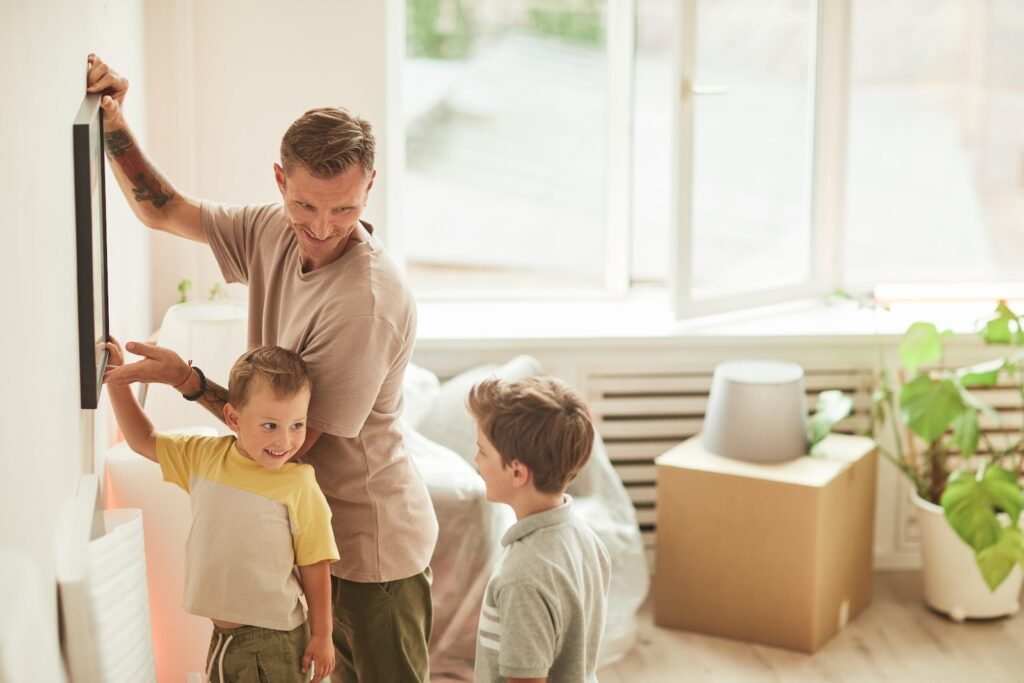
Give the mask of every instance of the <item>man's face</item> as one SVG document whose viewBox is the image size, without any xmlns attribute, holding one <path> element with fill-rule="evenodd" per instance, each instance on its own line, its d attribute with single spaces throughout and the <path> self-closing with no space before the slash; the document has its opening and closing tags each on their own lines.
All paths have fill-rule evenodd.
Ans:
<svg viewBox="0 0 1024 683">
<path fill-rule="evenodd" d="M 291 397 L 280 398 L 267 386 L 256 386 L 248 402 L 240 410 L 229 404 L 225 408 L 225 416 L 228 426 L 237 433 L 237 447 L 242 454 L 267 469 L 278 469 L 296 454 L 305 441 L 306 431 L 306 419 L 310 394 L 309 389 L 303 389 Z"/>
<path fill-rule="evenodd" d="M 499 453 L 478 425 L 477 430 L 477 450 L 475 461 L 480 474 L 486 484 L 486 497 L 488 501 L 507 503 L 511 501 L 515 488 L 513 467 L 505 464 Z"/>
<path fill-rule="evenodd" d="M 357 163 L 340 174 L 328 179 L 316 178 L 300 165 L 290 169 L 286 176 L 280 165 L 275 164 L 275 175 L 283 200 L 284 209 L 297 238 L 303 270 L 307 272 L 329 264 L 341 256 L 357 226 L 376 172 L 369 174 Z"/>
</svg>

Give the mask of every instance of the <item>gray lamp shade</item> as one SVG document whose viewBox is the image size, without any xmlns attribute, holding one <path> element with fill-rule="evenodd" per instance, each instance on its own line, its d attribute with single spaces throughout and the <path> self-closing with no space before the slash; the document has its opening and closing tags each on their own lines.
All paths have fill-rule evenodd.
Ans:
<svg viewBox="0 0 1024 683">
<path fill-rule="evenodd" d="M 701 438 L 704 448 L 713 453 L 735 459 L 756 462 L 777 462 L 794 459 L 807 453 L 807 410 L 802 368 L 795 363 L 776 361 L 738 360 L 719 363 L 715 368 Z"/>
</svg>

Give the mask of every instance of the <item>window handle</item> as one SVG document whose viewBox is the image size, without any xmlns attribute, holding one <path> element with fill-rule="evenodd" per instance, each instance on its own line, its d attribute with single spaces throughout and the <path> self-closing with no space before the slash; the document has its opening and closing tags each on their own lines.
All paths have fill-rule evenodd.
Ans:
<svg viewBox="0 0 1024 683">
<path fill-rule="evenodd" d="M 688 99 L 692 96 L 711 96 L 724 95 L 728 93 L 728 87 L 721 85 L 707 85 L 695 84 L 688 80 L 682 82 L 681 96 L 684 100 Z"/>
</svg>

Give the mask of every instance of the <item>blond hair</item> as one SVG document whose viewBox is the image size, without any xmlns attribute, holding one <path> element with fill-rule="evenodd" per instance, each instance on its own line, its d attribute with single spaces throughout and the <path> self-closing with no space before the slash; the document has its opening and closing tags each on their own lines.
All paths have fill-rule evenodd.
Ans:
<svg viewBox="0 0 1024 683">
<path fill-rule="evenodd" d="M 506 466 L 517 460 L 527 466 L 532 474 L 535 488 L 542 493 L 562 493 L 589 459 L 594 439 L 594 429 L 587 406 L 581 395 L 557 379 L 549 377 L 534 377 L 516 382 L 488 379 L 471 388 L 468 400 L 469 409 Z"/>
<path fill-rule="evenodd" d="M 369 175 L 374 169 L 375 140 L 370 123 L 340 107 L 324 107 L 307 111 L 288 128 L 282 140 L 280 150 L 282 165 L 286 174 L 297 165 L 302 165 L 312 176 L 323 179 L 333 178 L 357 164 Z"/>
<path fill-rule="evenodd" d="M 242 355 L 234 364 L 229 374 L 229 402 L 237 409 L 244 407 L 252 397 L 258 386 L 269 387 L 277 398 L 288 398 L 298 393 L 303 389 L 311 389 L 312 383 L 307 364 L 295 353 L 278 346 L 263 346 L 251 350 Z"/>
</svg>

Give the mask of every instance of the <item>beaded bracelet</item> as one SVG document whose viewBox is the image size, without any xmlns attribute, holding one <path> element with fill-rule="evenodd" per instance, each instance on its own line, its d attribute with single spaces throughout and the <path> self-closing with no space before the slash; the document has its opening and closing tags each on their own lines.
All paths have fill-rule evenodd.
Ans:
<svg viewBox="0 0 1024 683">
<path fill-rule="evenodd" d="M 195 401 L 202 397 L 206 390 L 206 379 L 204 374 L 200 368 L 194 365 L 190 367 L 199 375 L 200 384 L 198 390 L 191 394 L 183 394 L 183 398 L 188 401 Z"/>
</svg>

